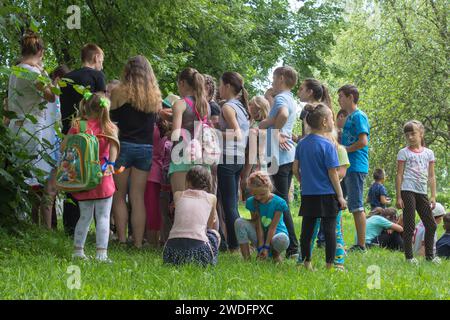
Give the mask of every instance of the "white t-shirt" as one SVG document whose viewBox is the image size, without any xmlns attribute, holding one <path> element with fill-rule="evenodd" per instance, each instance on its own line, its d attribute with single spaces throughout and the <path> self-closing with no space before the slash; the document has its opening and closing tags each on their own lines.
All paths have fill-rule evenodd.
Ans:
<svg viewBox="0 0 450 320">
<path fill-rule="evenodd" d="M 422 221 L 417 224 L 417 225 L 415 229 L 413 240 L 413 250 L 414 254 L 418 254 L 420 250 L 425 238 L 425 228 L 422 222 Z M 435 233 L 434 238 L 434 242 L 433 249 L 435 255 L 436 253 L 437 233 Z"/>
<path fill-rule="evenodd" d="M 417 193 L 423 194 L 427 194 L 428 172 L 430 162 L 435 162 L 434 152 L 428 148 L 422 147 L 420 151 L 412 151 L 409 147 L 405 147 L 399 151 L 397 156 L 397 160 L 405 163 L 405 167 L 404 171 L 403 180 L 401 187 L 401 191 L 411 191 Z"/>
</svg>

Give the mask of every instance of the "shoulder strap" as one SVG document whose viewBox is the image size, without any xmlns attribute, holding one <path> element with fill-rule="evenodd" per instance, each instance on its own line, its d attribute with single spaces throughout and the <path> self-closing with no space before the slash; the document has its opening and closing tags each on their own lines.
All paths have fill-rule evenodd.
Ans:
<svg viewBox="0 0 450 320">
<path fill-rule="evenodd" d="M 80 133 L 85 133 L 87 129 L 87 122 L 85 120 L 81 120 L 80 119 L 79 124 Z"/>
<path fill-rule="evenodd" d="M 200 115 L 194 105 L 193 101 L 188 97 L 184 97 L 184 101 L 188 104 L 196 115 L 199 121 L 206 124 L 207 118 L 206 114 L 205 117 L 202 119 Z"/>
</svg>

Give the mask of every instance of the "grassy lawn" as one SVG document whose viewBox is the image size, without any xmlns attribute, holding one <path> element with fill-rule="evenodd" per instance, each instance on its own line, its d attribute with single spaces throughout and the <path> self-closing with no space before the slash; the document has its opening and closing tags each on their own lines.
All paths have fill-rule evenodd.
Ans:
<svg viewBox="0 0 450 320">
<path fill-rule="evenodd" d="M 91 262 L 71 261 L 72 241 L 61 232 L 51 233 L 32 227 L 20 239 L 10 238 L 0 233 L 0 299 L 450 299 L 450 260 L 437 266 L 420 259 L 420 265 L 416 267 L 406 264 L 402 253 L 373 248 L 367 253 L 351 253 L 346 257 L 346 273 L 325 270 L 324 249 L 316 249 L 313 259 L 316 271 L 310 272 L 297 268 L 295 262 L 290 260 L 277 265 L 270 262 L 243 262 L 239 254 L 220 254 L 218 266 L 203 268 L 191 265 L 177 268 L 162 265 L 161 251 L 146 249 L 140 251 L 111 245 L 109 254 L 114 263 L 110 265 Z M 355 234 L 352 216 L 347 211 L 344 215 L 344 232 L 347 246 L 352 245 Z M 81 279 L 80 288 L 69 289 L 75 273 L 69 268 L 74 265 L 79 267 Z M 92 233 L 88 238 L 87 255 L 95 254 L 95 237 Z M 370 288 L 370 284 L 376 286 L 377 269 L 379 272 L 379 288 Z M 300 218 L 294 217 L 298 234 L 300 226 Z M 443 230 L 441 224 L 438 228 L 440 236 Z M 295 217 L 299 208 L 293 208 Z M 246 214 L 241 207 L 241 213 Z"/>
</svg>

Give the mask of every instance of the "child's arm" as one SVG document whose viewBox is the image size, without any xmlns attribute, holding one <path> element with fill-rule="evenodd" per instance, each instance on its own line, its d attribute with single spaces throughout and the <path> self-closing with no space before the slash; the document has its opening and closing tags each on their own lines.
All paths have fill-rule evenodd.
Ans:
<svg viewBox="0 0 450 320">
<path fill-rule="evenodd" d="M 260 247 L 264 246 L 264 235 L 261 222 L 260 216 L 258 212 L 251 212 L 252 221 L 255 223 L 255 227 L 257 236 L 257 248 L 262 248 Z M 259 256 L 261 252 L 258 252 L 258 256 Z"/>
<path fill-rule="evenodd" d="M 236 138 L 237 141 L 241 141 L 243 137 L 242 134 L 239 124 L 236 117 L 236 111 L 230 106 L 226 104 L 222 107 L 222 112 L 224 119 L 227 123 L 230 126 L 228 127 L 232 130 L 226 130 L 222 132 L 224 139 L 235 138 Z"/>
<path fill-rule="evenodd" d="M 183 113 L 186 109 L 186 104 L 183 100 L 179 100 L 177 101 L 176 101 L 172 109 L 173 109 L 173 118 L 172 131 L 171 140 L 174 141 L 179 141 L 181 134 L 182 117 Z"/>
<path fill-rule="evenodd" d="M 275 123 L 275 118 L 268 118 L 266 119 L 261 121 L 258 126 L 260 130 L 261 129 L 266 129 L 274 125 Z"/>
<path fill-rule="evenodd" d="M 400 225 L 395 223 L 394 222 L 390 228 L 390 230 L 392 230 L 396 232 L 401 233 L 403 232 L 403 227 Z"/>
<path fill-rule="evenodd" d="M 301 183 L 301 180 L 299 170 L 299 160 L 294 160 L 292 168 L 293 172 L 294 175 L 299 183 Z"/>
<path fill-rule="evenodd" d="M 405 163 L 402 161 L 398 161 L 397 166 L 396 186 L 396 206 L 398 209 L 402 209 L 404 208 L 404 204 L 402 199 L 401 196 L 401 186 L 402 184 L 404 171 L 405 167 Z"/>
<path fill-rule="evenodd" d="M 431 208 L 434 209 L 436 204 L 436 184 L 435 169 L 434 171 L 435 164 L 434 162 L 430 162 L 429 164 L 428 181 L 430 186 L 431 192 L 431 196 L 430 200 Z"/>
<path fill-rule="evenodd" d="M 280 211 L 276 211 L 273 218 L 268 230 L 264 245 L 266 247 L 270 247 L 271 242 L 274 235 L 275 235 L 276 229 L 280 220 L 281 216 L 281 212 Z M 268 254 L 269 250 L 268 249 L 264 249 L 260 252 L 263 253 Z"/>
<path fill-rule="evenodd" d="M 386 196 L 382 195 L 381 194 L 380 199 L 381 204 L 385 205 L 390 203 L 390 199 L 389 201 Z"/>
<path fill-rule="evenodd" d="M 329 169 L 328 170 L 328 175 L 335 191 L 340 205 L 340 207 L 343 211 L 347 206 L 346 200 L 343 198 L 343 194 L 340 183 L 337 169 L 335 168 L 331 168 Z"/>
<path fill-rule="evenodd" d="M 347 152 L 349 153 L 354 152 L 358 150 L 363 148 L 368 145 L 368 137 L 366 133 L 361 133 L 360 135 L 359 133 L 358 139 L 356 142 L 346 148 Z"/>
<path fill-rule="evenodd" d="M 110 142 L 109 157 L 108 161 L 112 163 L 115 163 L 118 153 L 118 146 L 116 141 L 111 139 L 109 139 Z M 106 171 L 105 169 L 105 174 L 106 176 L 111 175 L 114 173 L 114 165 L 112 164 L 108 164 Z"/>
<path fill-rule="evenodd" d="M 211 198 L 212 206 L 212 208 L 210 214 L 207 224 L 207 229 L 213 229 L 217 231 L 218 231 L 218 225 L 217 212 L 216 208 L 217 200 L 216 196 L 212 194 L 208 195 Z"/>
</svg>

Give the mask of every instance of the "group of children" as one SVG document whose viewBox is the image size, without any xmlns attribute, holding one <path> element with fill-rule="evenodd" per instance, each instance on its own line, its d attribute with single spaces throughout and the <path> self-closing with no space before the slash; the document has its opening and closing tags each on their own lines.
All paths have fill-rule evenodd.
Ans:
<svg viewBox="0 0 450 320">
<path fill-rule="evenodd" d="M 346 253 L 342 229 L 342 211 L 347 208 L 346 192 L 348 196 L 348 207 L 354 217 L 357 231 L 357 249 L 365 250 L 365 245 L 376 245 L 405 251 L 406 259 L 414 264 L 413 241 L 416 209 L 422 221 L 415 235 L 415 241 L 423 245 L 426 259 L 437 262 L 435 244 L 436 225 L 446 211 L 437 202 L 433 152 L 423 146 L 424 128 L 419 121 L 410 121 L 403 127 L 408 146 L 398 152 L 397 208 L 404 210 L 399 220 L 395 209 L 385 207 L 391 203 L 383 184 L 385 172 L 377 169 L 374 173 L 375 182 L 369 190 L 369 198 L 374 214 L 366 221 L 362 197 L 365 176 L 368 171 L 369 124 L 366 116 L 356 105 L 359 96 L 356 87 L 347 85 L 338 90 L 341 109 L 335 118 L 327 88 L 315 79 L 306 79 L 297 91 L 300 100 L 306 103 L 301 114 L 303 133 L 301 137 L 295 137 L 292 132 L 297 116 L 292 90 L 297 85 L 297 74 L 293 68 L 286 66 L 274 70 L 272 87 L 265 97 L 259 96 L 248 101 L 243 79 L 237 72 L 225 72 L 220 79 L 217 103 L 213 79 L 191 68 L 182 71 L 177 80 L 179 97 L 172 95 L 163 100 L 150 64 L 144 56 L 131 57 L 125 66 L 123 78 L 106 86 L 102 69 L 104 53 L 97 45 L 89 44 L 82 49 L 83 67 L 65 76 L 93 90 L 80 95 L 66 89 L 61 92 L 61 108 L 65 134 L 89 133 L 98 137 L 100 161 L 103 172 L 102 180 L 94 189 L 71 193 L 72 201 L 63 208 L 66 216 L 75 209 L 80 214 L 65 219 L 65 226 L 74 233 L 74 257 L 86 259 L 84 245 L 94 212 L 96 217 L 97 261 L 110 261 L 107 251 L 110 234 L 110 217 L 112 211 L 119 241 L 125 244 L 130 210 L 133 244 L 140 249 L 145 234 L 150 244 L 164 243 L 163 257 L 164 263 L 177 264 L 197 262 L 203 265 L 216 264 L 221 242 L 226 242 L 230 250 L 240 249 L 244 259 L 249 259 L 254 248 L 259 259 L 281 261 L 285 252 L 287 257 L 297 258 L 297 263 L 310 270 L 315 238 L 323 236 L 325 243 L 326 267 L 342 270 Z M 185 135 L 187 131 L 195 138 L 194 123 L 199 121 L 208 128 L 217 128 L 220 136 L 226 140 L 220 162 L 211 164 L 176 163 L 173 156 L 178 144 L 183 143 L 182 155 L 190 154 L 195 147 Z M 293 175 L 301 185 L 301 205 L 299 214 L 302 218 L 299 247 L 289 206 L 288 195 Z M 23 41 L 26 48 L 22 63 L 39 58 L 42 64 L 43 42 L 34 36 L 33 41 Z M 446 233 L 436 244 L 438 254 L 449 255 L 449 213 L 443 217 Z M 251 219 L 242 219 L 237 209 L 239 185 L 246 198 L 245 207 L 250 211 Z M 249 151 L 250 135 L 256 136 L 256 157 Z M 9 92 L 14 92 L 15 78 L 11 77 Z M 37 89 L 45 94 L 52 92 L 49 86 Z M 431 199 L 427 198 L 427 182 L 431 187 Z M 41 73 L 41 69 L 31 68 L 33 72 Z M 14 99 L 9 99 L 10 105 L 14 105 Z M 61 149 L 66 145 L 67 135 Z"/>
</svg>

